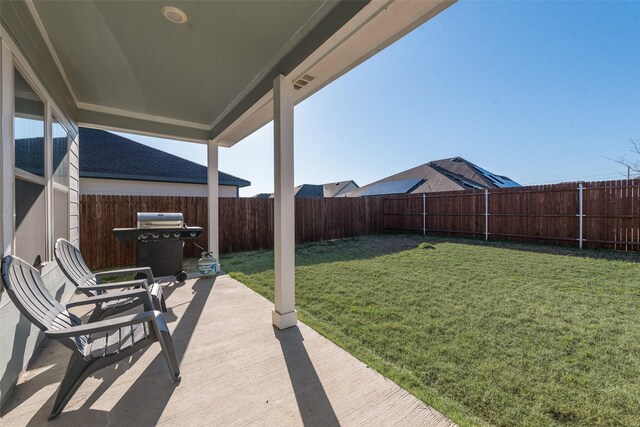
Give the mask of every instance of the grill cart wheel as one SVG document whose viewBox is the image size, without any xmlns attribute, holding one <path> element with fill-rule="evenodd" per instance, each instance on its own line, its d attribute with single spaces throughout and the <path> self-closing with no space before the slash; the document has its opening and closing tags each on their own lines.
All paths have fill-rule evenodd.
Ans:
<svg viewBox="0 0 640 427">
<path fill-rule="evenodd" d="M 186 272 L 182 271 L 177 274 L 176 275 L 176 279 L 178 282 L 182 282 L 186 281 L 188 277 Z"/>
</svg>

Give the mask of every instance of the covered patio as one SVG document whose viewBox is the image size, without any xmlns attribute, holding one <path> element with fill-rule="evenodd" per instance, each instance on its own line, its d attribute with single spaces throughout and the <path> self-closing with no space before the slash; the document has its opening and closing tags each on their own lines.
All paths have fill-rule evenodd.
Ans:
<svg viewBox="0 0 640 427">
<path fill-rule="evenodd" d="M 135 357 L 136 361 L 104 369 L 84 383 L 58 418 L 51 421 L 51 425 L 141 425 L 294 425 L 317 426 L 344 425 L 394 425 L 449 426 L 453 424 L 442 415 L 362 363 L 304 324 L 281 331 L 273 327 L 266 313 L 271 303 L 228 275 L 215 278 L 190 279 L 185 283 L 166 283 L 165 292 L 170 309 L 167 315 L 181 367 L 182 382 L 171 384 L 157 343 Z M 23 374 L 12 397 L 3 409 L 2 422 L 9 426 L 46 424 L 57 387 L 64 373 L 68 350 L 57 342 L 46 343 L 34 365 Z"/>
<path fill-rule="evenodd" d="M 230 147 L 272 120 L 274 124 L 274 229 L 275 305 L 227 277 L 167 285 L 169 325 L 174 336 L 184 378 L 179 385 L 170 385 L 154 347 L 136 356 L 137 362 L 102 370 L 83 385 L 56 423 L 82 425 L 98 421 L 145 425 L 183 421 L 189 424 L 251 423 L 323 425 L 340 424 L 448 424 L 444 418 L 298 321 L 295 302 L 294 136 L 294 106 L 453 4 L 451 0 L 417 1 L 390 0 L 344 1 L 179 2 L 180 11 L 162 1 L 131 2 L 4 0 L 0 8 L 0 105 L 1 131 L 0 192 L 0 240 L 3 256 L 16 255 L 39 269 L 49 292 L 64 304 L 74 292 L 53 258 L 53 244 L 59 236 L 79 245 L 78 171 L 80 143 L 79 126 L 126 132 L 207 145 L 208 176 L 208 248 L 219 260 L 218 199 L 218 148 Z M 44 335 L 22 316 L 5 292 L 0 291 L 0 398 L 4 424 L 41 424 L 51 408 L 51 399 L 64 371 L 65 349 L 48 341 L 37 358 Z"/>
<path fill-rule="evenodd" d="M 294 106 L 450 6 L 455 0 L 405 1 L 401 0 L 217 2 L 186 1 L 179 4 L 180 9 L 160 1 L 132 2 L 89 2 L 17 0 L 3 3 L 0 13 L 2 18 L 3 128 L 2 151 L 13 154 L 15 144 L 12 120 L 14 113 L 14 92 L 20 97 L 24 90 L 12 76 L 14 69 L 34 88 L 33 99 L 44 98 L 46 126 L 53 115 L 66 124 L 78 145 L 77 127 L 82 126 L 140 134 L 207 145 L 209 215 L 208 248 L 219 260 L 218 197 L 218 152 L 220 147 L 231 147 L 270 121 L 274 122 L 274 238 L 276 281 L 276 295 L 272 318 L 274 325 L 283 330 L 296 324 L 294 256 Z M 2 236 L 4 257 L 13 253 L 15 189 L 8 183 L 3 186 Z M 16 174 L 11 155 L 0 165 L 3 177 Z M 48 260 L 51 254 L 41 254 L 41 259 Z M 70 216 L 78 216 L 72 206 Z"/>
</svg>

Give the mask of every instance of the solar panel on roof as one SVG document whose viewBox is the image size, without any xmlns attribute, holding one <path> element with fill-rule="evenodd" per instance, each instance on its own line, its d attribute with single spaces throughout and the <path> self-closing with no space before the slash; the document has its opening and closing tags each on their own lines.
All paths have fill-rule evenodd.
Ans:
<svg viewBox="0 0 640 427">
<path fill-rule="evenodd" d="M 406 179 L 382 182 L 375 184 L 362 193 L 362 196 L 371 196 L 395 194 L 404 194 L 409 192 L 422 183 L 425 180 L 421 178 L 412 178 L 410 179 Z"/>
<path fill-rule="evenodd" d="M 477 170 L 484 176 L 492 182 L 499 188 L 519 187 L 521 185 L 505 177 L 496 175 L 478 166 L 474 165 L 475 169 Z"/>
<path fill-rule="evenodd" d="M 474 189 L 481 189 L 485 188 L 477 183 L 470 180 L 465 179 L 464 177 L 451 175 L 446 175 L 450 178 L 461 183 L 462 184 Z"/>
</svg>

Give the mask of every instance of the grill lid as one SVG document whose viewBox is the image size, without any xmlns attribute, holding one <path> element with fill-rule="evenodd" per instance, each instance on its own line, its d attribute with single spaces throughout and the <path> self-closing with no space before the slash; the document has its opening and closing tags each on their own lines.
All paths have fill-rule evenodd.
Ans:
<svg viewBox="0 0 640 427">
<path fill-rule="evenodd" d="M 184 224 L 182 213 L 161 213 L 141 212 L 137 212 L 137 229 L 162 228 L 182 228 Z"/>
</svg>

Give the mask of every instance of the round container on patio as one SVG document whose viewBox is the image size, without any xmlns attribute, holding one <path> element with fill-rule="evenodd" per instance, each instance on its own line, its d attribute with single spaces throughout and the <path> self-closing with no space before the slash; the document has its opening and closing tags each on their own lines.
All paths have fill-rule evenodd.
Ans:
<svg viewBox="0 0 640 427">
<path fill-rule="evenodd" d="M 217 262 L 215 258 L 211 252 L 203 252 L 201 257 L 198 261 L 198 269 L 199 273 L 203 275 L 210 274 L 217 274 Z"/>
</svg>

